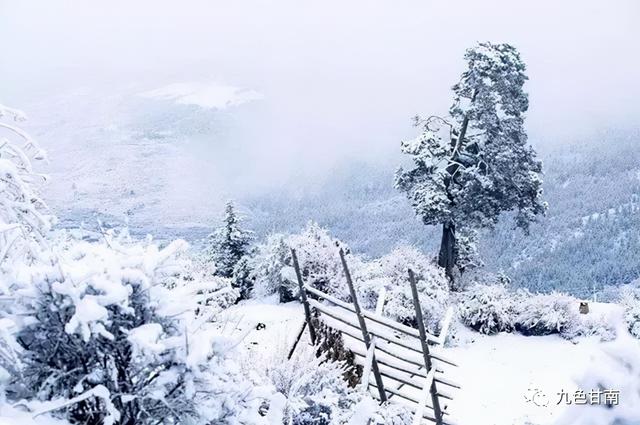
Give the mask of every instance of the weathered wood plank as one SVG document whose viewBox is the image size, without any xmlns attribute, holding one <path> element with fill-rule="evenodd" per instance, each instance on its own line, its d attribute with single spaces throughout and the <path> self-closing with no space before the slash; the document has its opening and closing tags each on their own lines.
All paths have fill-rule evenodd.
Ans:
<svg viewBox="0 0 640 425">
<path fill-rule="evenodd" d="M 337 311 L 329 306 L 324 305 L 315 300 L 310 299 L 309 303 L 323 313 L 332 318 L 359 330 L 358 326 L 353 323 L 353 319 L 341 312 Z M 374 335 L 385 341 L 411 351 L 422 356 L 422 351 L 418 348 L 389 333 L 388 333 L 375 328 L 369 330 L 369 333 Z M 433 359 L 452 366 L 457 366 L 457 364 L 438 353 L 434 353 L 432 349 L 430 355 Z M 390 348 L 386 349 L 378 343 L 377 348 L 390 354 L 402 359 L 406 357 L 406 355 L 394 351 Z M 360 340 L 363 340 L 360 337 L 347 333 L 348 335 Z M 411 362 L 421 367 L 424 363 L 416 361 L 417 362 Z"/>
<path fill-rule="evenodd" d="M 423 369 L 409 369 L 401 367 L 388 358 L 377 356 L 378 364 L 397 370 L 410 376 L 413 375 L 417 376 L 424 379 L 426 376 Z M 436 368 L 435 381 L 456 389 L 461 389 L 461 385 L 453 381 L 448 379 L 443 376 L 444 372 L 440 369 Z M 359 359 L 365 359 L 365 355 L 349 346 L 349 348 L 356 357 L 356 363 L 362 364 L 362 360 Z"/>
<path fill-rule="evenodd" d="M 305 286 L 303 281 L 299 265 L 295 249 L 291 249 L 292 258 L 297 279 L 299 288 L 299 294 L 304 307 L 305 317 L 309 330 L 310 337 L 311 343 L 315 345 L 316 341 L 316 335 L 315 330 L 311 321 L 310 309 L 306 294 L 304 287 Z"/>
<path fill-rule="evenodd" d="M 376 342 L 375 337 L 371 339 L 371 344 L 368 350 L 367 350 L 363 366 L 362 387 L 366 390 L 369 385 L 369 379 L 372 367 L 375 351 Z"/>
<path fill-rule="evenodd" d="M 408 272 L 412 295 L 420 337 L 422 352 L 425 364 L 425 369 L 435 373 L 432 369 L 431 361 L 425 328 L 415 278 L 413 271 L 409 268 Z M 437 394 L 436 383 L 432 380 L 431 380 L 429 389 L 431 396 L 436 424 L 438 425 L 442 425 L 442 412 Z"/>
<path fill-rule="evenodd" d="M 375 313 L 363 310 L 362 314 L 368 319 L 379 324 L 386 326 L 404 334 L 415 338 L 419 338 L 419 331 L 415 329 Z M 309 292 L 334 304 L 337 306 L 355 313 L 354 307 L 345 302 L 307 285 L 305 285 L 305 289 Z M 429 340 L 439 344 L 440 339 L 434 335 L 428 333 Z"/>
<path fill-rule="evenodd" d="M 427 375 L 422 385 L 422 392 L 420 400 L 418 402 L 413 423 L 413 425 L 418 425 L 422 422 L 424 410 L 427 405 L 427 401 L 431 394 L 430 389 L 432 387 L 435 370 L 432 369 Z M 434 415 L 437 423 L 441 422 L 441 418 L 443 415 L 441 411 L 437 414 L 440 409 L 440 404 L 429 407 L 434 411 Z"/>
<path fill-rule="evenodd" d="M 363 316 L 361 312 L 351 277 L 344 255 L 344 251 L 340 248 L 339 253 L 345 276 L 352 300 L 356 315 L 357 315 L 364 342 L 368 351 L 371 344 L 370 336 Z M 372 369 L 379 392 L 380 398 L 384 403 L 387 399 L 386 394 L 384 391 L 384 387 L 375 356 L 375 351 L 372 355 Z"/>
<path fill-rule="evenodd" d="M 314 288 L 309 285 L 305 285 L 305 289 L 309 292 L 332 303 L 333 304 L 349 311 L 355 313 L 354 307 L 348 303 L 345 302 L 318 290 Z"/>
</svg>

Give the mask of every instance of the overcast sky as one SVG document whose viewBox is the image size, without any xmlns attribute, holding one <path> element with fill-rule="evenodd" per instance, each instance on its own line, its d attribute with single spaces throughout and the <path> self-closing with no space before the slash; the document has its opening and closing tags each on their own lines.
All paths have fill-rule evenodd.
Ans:
<svg viewBox="0 0 640 425">
<path fill-rule="evenodd" d="M 533 142 L 539 145 L 577 139 L 607 128 L 623 129 L 636 126 L 640 110 L 639 8 L 637 0 L 595 1 L 515 1 L 511 0 L 425 1 L 170 1 L 0 1 L 0 100 L 21 107 L 36 97 L 84 86 L 141 84 L 149 89 L 173 82 L 213 80 L 258 91 L 263 95 L 259 118 L 242 124 L 245 128 L 244 140 L 254 140 L 258 159 L 277 164 L 281 171 L 317 164 L 327 165 L 345 157 L 383 158 L 398 150 L 398 141 L 413 134 L 409 118 L 416 114 L 446 113 L 451 101 L 450 87 L 463 69 L 463 51 L 478 41 L 509 42 L 519 48 L 528 67 L 530 103 L 527 125 Z"/>
</svg>

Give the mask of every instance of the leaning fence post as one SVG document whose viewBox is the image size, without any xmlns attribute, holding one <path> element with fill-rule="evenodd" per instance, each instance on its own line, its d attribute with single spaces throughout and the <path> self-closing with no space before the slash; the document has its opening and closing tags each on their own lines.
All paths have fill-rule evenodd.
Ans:
<svg viewBox="0 0 640 425">
<path fill-rule="evenodd" d="M 291 249 L 292 258 L 295 271 L 299 287 L 300 297 L 304 307 L 305 317 L 309 330 L 310 337 L 312 344 L 316 344 L 316 337 L 315 330 L 312 324 L 311 319 L 311 314 L 306 292 L 303 281 L 295 249 Z"/>
<path fill-rule="evenodd" d="M 422 314 L 414 273 L 410 268 L 408 272 L 411 289 L 418 327 L 425 365 L 427 373 L 431 372 L 432 366 L 427 341 L 427 337 Z M 435 384 L 435 380 L 432 380 L 430 390 L 436 425 L 442 425 L 442 414 Z"/>
<path fill-rule="evenodd" d="M 364 318 L 361 311 L 348 267 L 345 259 L 343 250 L 340 248 L 339 253 L 352 300 L 359 323 L 359 325 L 363 335 L 363 340 L 365 344 L 367 351 L 372 350 L 371 359 L 372 357 L 371 367 L 373 371 L 381 402 L 386 402 L 387 399 L 382 380 L 374 352 L 375 348 L 371 348 L 371 342 Z"/>
</svg>

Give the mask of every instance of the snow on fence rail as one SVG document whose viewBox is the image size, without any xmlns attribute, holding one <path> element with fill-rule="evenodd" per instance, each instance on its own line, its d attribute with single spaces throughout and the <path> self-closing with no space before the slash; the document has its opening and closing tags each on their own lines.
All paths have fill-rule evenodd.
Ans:
<svg viewBox="0 0 640 425">
<path fill-rule="evenodd" d="M 437 336 L 426 332 L 419 300 L 414 273 L 408 269 L 408 278 L 411 288 L 418 330 L 381 316 L 386 294 L 384 288 L 380 291 L 375 312 L 362 310 L 359 305 L 344 253 L 341 248 L 339 253 L 352 302 L 348 303 L 316 289 L 304 283 L 295 250 L 291 250 L 305 315 L 305 325 L 308 329 L 312 344 L 317 343 L 317 335 L 312 322 L 312 309 L 325 325 L 341 333 L 349 350 L 353 353 L 356 363 L 364 367 L 361 384 L 365 389 L 373 389 L 372 395 L 382 402 L 398 402 L 411 408 L 414 412 L 414 425 L 422 423 L 425 419 L 440 425 L 456 425 L 447 409 L 447 400 L 453 400 L 449 389 L 460 389 L 459 385 L 443 376 L 447 367 L 456 367 L 456 363 L 446 357 L 438 346 L 443 346 L 454 313 L 449 307 L 441 326 L 441 333 Z M 304 326 L 298 338 L 304 331 Z"/>
</svg>

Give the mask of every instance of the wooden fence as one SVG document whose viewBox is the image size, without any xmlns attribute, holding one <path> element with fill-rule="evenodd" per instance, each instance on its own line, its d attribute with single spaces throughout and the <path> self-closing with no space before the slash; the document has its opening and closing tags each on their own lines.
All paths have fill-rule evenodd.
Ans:
<svg viewBox="0 0 640 425">
<path fill-rule="evenodd" d="M 372 395 L 382 402 L 398 402 L 414 410 L 414 425 L 418 425 L 426 420 L 441 425 L 456 425 L 447 408 L 447 401 L 453 399 L 450 390 L 460 389 L 459 385 L 444 377 L 446 368 L 458 366 L 441 353 L 453 315 L 451 308 L 447 311 L 438 336 L 428 333 L 425 328 L 414 273 L 408 269 L 408 282 L 411 289 L 418 330 L 382 316 L 382 310 L 386 296 L 384 288 L 379 294 L 375 312 L 361 310 L 343 250 L 339 252 L 352 303 L 345 302 L 305 284 L 303 280 L 295 250 L 291 250 L 300 292 L 300 297 L 304 307 L 306 322 L 312 344 L 317 343 L 317 335 L 312 322 L 312 310 L 325 325 L 341 333 L 349 350 L 353 352 L 356 362 L 363 366 L 362 387 L 372 391 Z"/>
</svg>

